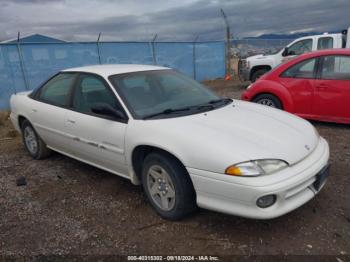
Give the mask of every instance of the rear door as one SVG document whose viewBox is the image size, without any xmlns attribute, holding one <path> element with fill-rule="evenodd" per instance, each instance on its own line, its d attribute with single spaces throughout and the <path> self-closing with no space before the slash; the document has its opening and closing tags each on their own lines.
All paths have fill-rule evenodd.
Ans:
<svg viewBox="0 0 350 262">
<path fill-rule="evenodd" d="M 31 114 L 30 118 L 35 129 L 39 134 L 41 138 L 45 141 L 47 145 L 61 151 L 66 151 L 67 138 L 64 129 L 64 124 L 65 114 L 70 110 L 66 110 L 69 104 L 69 97 L 75 80 L 78 75 L 74 73 L 60 73 L 52 78 L 39 89 L 34 98 L 36 101 L 31 104 L 30 113 Z"/>
<path fill-rule="evenodd" d="M 74 156 L 105 169 L 119 174 L 125 176 L 127 175 L 127 170 L 124 146 L 124 141 L 127 124 L 127 119 L 117 119 L 96 114 L 91 111 L 91 107 L 96 103 L 106 103 L 115 108 L 121 108 L 120 104 L 106 81 L 101 77 L 93 74 L 81 73 L 77 81 L 73 92 L 72 105 L 71 110 L 66 114 L 65 123 L 65 129 L 71 139 L 70 150 Z"/>
<path fill-rule="evenodd" d="M 305 115 L 310 114 L 312 109 L 313 94 L 316 75 L 316 71 L 318 60 L 317 58 L 312 58 L 300 62 L 290 67 L 286 70 L 280 75 L 280 83 L 287 88 L 290 94 L 293 101 L 294 108 L 293 112 L 298 114 Z"/>
<path fill-rule="evenodd" d="M 321 36 L 323 37 L 319 37 L 317 41 L 317 50 L 331 49 L 334 48 L 334 38 L 331 36 Z"/>
<path fill-rule="evenodd" d="M 324 118 L 325 120 L 340 121 L 350 119 L 350 56 L 340 55 L 331 55 L 322 57 L 318 74 L 318 78 L 315 82 L 315 92 L 313 106 L 313 113 Z"/>
</svg>

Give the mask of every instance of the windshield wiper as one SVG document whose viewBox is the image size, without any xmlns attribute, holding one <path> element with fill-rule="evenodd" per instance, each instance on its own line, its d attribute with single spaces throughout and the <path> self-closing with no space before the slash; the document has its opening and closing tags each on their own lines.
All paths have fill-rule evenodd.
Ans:
<svg viewBox="0 0 350 262">
<path fill-rule="evenodd" d="M 215 104 L 220 103 L 222 102 L 226 104 L 232 101 L 232 99 L 230 98 L 220 98 L 218 99 L 212 100 L 207 103 L 210 104 Z"/>
<path fill-rule="evenodd" d="M 177 113 L 190 110 L 192 109 L 189 107 L 183 107 L 185 108 L 181 108 L 175 109 L 169 108 L 157 113 L 151 114 L 144 117 L 143 118 L 143 119 L 147 119 L 152 118 L 158 116 L 165 115 L 169 115 L 175 113 Z"/>
<path fill-rule="evenodd" d="M 212 100 L 207 103 L 198 105 L 196 106 L 192 106 L 174 109 L 170 108 L 163 110 L 163 111 L 148 115 L 145 116 L 141 119 L 148 119 L 159 116 L 164 115 L 169 115 L 175 113 L 180 113 L 185 111 L 196 110 L 194 111 L 200 110 L 207 109 L 205 108 L 210 108 L 211 110 L 216 108 L 215 104 L 223 103 L 225 105 L 232 101 L 232 99 L 228 98 L 222 98 L 218 99 Z"/>
<path fill-rule="evenodd" d="M 212 100 L 207 103 L 203 104 L 197 106 L 197 109 L 201 109 L 208 108 L 214 109 L 217 107 L 214 105 L 221 103 L 223 103 L 225 105 L 231 102 L 233 100 L 229 98 L 221 98 L 219 99 Z"/>
</svg>

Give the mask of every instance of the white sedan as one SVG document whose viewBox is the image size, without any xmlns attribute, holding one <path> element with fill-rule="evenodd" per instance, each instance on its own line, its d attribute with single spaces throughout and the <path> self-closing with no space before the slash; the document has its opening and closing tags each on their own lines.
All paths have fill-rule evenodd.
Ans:
<svg viewBox="0 0 350 262">
<path fill-rule="evenodd" d="M 31 156 L 36 159 L 47 157 L 53 150 L 128 179 L 134 184 L 142 184 L 151 205 L 160 216 L 169 219 L 180 219 L 199 207 L 235 215 L 259 219 L 269 219 L 288 213 L 310 200 L 321 190 L 329 173 L 329 146 L 309 122 L 283 111 L 252 103 L 220 98 L 197 82 L 169 68 L 143 65 L 98 65 L 64 70 L 55 75 L 34 91 L 15 94 L 11 98 L 11 118 L 16 129 L 22 133 L 24 145 Z"/>
</svg>

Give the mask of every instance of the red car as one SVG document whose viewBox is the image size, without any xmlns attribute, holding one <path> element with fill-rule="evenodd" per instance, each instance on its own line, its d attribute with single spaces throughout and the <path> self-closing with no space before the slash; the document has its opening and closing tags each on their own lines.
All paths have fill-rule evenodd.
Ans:
<svg viewBox="0 0 350 262">
<path fill-rule="evenodd" d="M 242 95 L 242 99 L 285 110 L 307 119 L 341 123 L 350 123 L 350 49 L 334 49 L 313 52 L 301 55 L 281 65 L 264 75 L 256 82 L 247 88 L 247 89 Z"/>
</svg>

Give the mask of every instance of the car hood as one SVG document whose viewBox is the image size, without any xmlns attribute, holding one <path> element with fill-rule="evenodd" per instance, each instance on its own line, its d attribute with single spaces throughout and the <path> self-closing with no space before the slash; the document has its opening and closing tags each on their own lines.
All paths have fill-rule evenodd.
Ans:
<svg viewBox="0 0 350 262">
<path fill-rule="evenodd" d="M 271 60 L 271 59 L 273 60 L 276 55 L 275 54 L 267 55 L 261 54 L 257 54 L 259 55 L 255 55 L 247 58 L 247 60 L 248 62 L 261 61 L 259 62 L 264 61 Z"/>
<path fill-rule="evenodd" d="M 256 55 L 248 57 L 247 58 L 248 62 L 250 60 L 261 58 L 265 57 L 264 56 L 263 54 L 260 54 Z"/>
<path fill-rule="evenodd" d="M 145 121 L 144 137 L 148 136 L 151 131 L 161 145 L 166 145 L 165 150 L 169 149 L 189 166 L 216 172 L 222 172 L 229 165 L 241 162 L 258 159 L 281 159 L 292 165 L 301 160 L 311 153 L 318 143 L 319 138 L 313 126 L 308 122 L 300 118 L 280 110 L 248 102 L 234 100 L 234 102 L 224 107 L 204 113 L 181 117 Z"/>
</svg>

